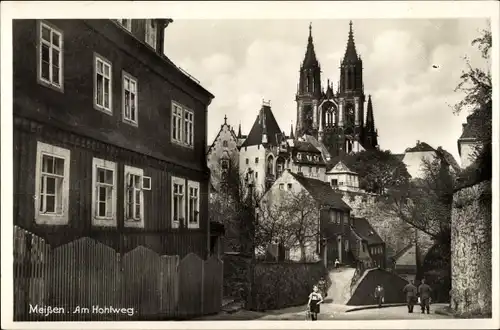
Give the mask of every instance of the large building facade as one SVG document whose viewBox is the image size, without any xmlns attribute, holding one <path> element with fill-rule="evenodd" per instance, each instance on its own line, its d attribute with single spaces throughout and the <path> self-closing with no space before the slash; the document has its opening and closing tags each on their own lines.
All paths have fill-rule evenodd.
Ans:
<svg viewBox="0 0 500 330">
<path fill-rule="evenodd" d="M 14 196 L 14 224 L 42 237 L 54 247 L 82 237 L 91 237 L 123 253 L 143 244 L 161 254 L 176 254 L 183 256 L 192 252 L 204 258 L 209 251 L 208 191 L 209 177 L 205 154 L 207 112 L 213 96 L 196 81 L 178 69 L 164 54 L 164 31 L 170 20 L 143 19 L 52 20 L 16 20 L 13 24 L 13 46 Z"/>
<path fill-rule="evenodd" d="M 315 53 L 311 25 L 309 29 L 309 35 L 306 53 L 300 69 L 300 76 L 296 95 L 297 113 L 296 136 L 311 135 L 324 144 L 331 157 L 378 147 L 377 134 L 374 121 L 372 100 L 369 94 L 367 99 L 364 92 L 363 75 L 363 63 L 361 57 L 357 54 L 351 22 L 345 55 L 340 65 L 340 77 L 336 92 L 329 80 L 325 89 L 321 82 L 321 68 Z M 365 115 L 365 103 L 366 105 L 366 118 Z"/>
</svg>

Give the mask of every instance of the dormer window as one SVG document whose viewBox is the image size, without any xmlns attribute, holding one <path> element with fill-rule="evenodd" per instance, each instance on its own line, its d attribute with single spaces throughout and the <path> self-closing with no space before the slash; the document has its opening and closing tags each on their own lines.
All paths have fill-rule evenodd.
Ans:
<svg viewBox="0 0 500 330">
<path fill-rule="evenodd" d="M 157 43 L 157 22 L 153 19 L 146 19 L 146 37 L 145 39 L 148 44 L 155 49 L 156 49 Z"/>
<path fill-rule="evenodd" d="M 118 22 L 122 27 L 130 32 L 132 27 L 131 20 L 132 19 L 117 19 Z"/>
</svg>

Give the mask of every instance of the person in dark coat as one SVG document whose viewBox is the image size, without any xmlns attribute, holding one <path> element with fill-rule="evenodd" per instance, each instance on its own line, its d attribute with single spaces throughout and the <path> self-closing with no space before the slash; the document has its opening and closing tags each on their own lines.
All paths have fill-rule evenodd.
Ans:
<svg viewBox="0 0 500 330">
<path fill-rule="evenodd" d="M 430 302 L 432 289 L 429 285 L 425 283 L 425 279 L 422 279 L 421 283 L 418 288 L 418 294 L 420 298 L 420 302 L 421 308 L 422 313 L 426 313 L 424 312 L 427 311 L 427 314 L 430 314 Z"/>
<path fill-rule="evenodd" d="M 311 315 L 311 319 L 313 320 L 317 320 L 317 313 L 318 315 L 320 311 L 320 307 L 319 305 L 323 302 L 323 298 L 319 290 L 317 285 L 313 285 L 313 291 L 309 296 L 309 300 L 308 304 Z"/>
<path fill-rule="evenodd" d="M 416 301 L 418 292 L 413 280 L 412 280 L 403 288 L 403 292 L 404 292 L 406 296 L 406 300 L 408 309 L 408 313 L 413 313 L 414 306 Z"/>
<path fill-rule="evenodd" d="M 377 301 L 379 309 L 380 307 L 381 309 L 382 303 L 384 303 L 384 289 L 381 285 L 377 285 L 376 289 L 375 287 L 375 291 L 374 295 Z"/>
</svg>

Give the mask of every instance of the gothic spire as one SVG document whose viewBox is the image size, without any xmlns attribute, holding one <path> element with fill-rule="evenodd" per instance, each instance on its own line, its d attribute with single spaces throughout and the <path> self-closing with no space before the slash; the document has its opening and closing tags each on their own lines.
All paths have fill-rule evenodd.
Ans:
<svg viewBox="0 0 500 330">
<path fill-rule="evenodd" d="M 346 50 L 343 62 L 345 63 L 348 62 L 354 62 L 358 60 L 358 57 L 355 45 L 352 26 L 353 24 L 351 20 L 349 24 L 350 25 L 347 44 Z"/>
<path fill-rule="evenodd" d="M 241 124 L 240 122 L 239 126 L 237 138 L 242 138 L 241 129 Z"/>
<path fill-rule="evenodd" d="M 294 139 L 293 126 L 293 124 L 291 124 L 290 137 L 290 139 Z"/>
<path fill-rule="evenodd" d="M 374 118 L 373 113 L 373 108 L 372 104 L 371 95 L 369 95 L 368 98 L 367 107 L 367 111 L 366 126 L 368 130 L 374 132 L 375 130 Z"/>
<path fill-rule="evenodd" d="M 309 34 L 307 48 L 305 56 L 302 67 L 305 68 L 310 68 L 319 66 L 316 56 L 314 48 L 313 40 L 312 35 L 312 23 L 310 23 L 309 28 Z"/>
</svg>

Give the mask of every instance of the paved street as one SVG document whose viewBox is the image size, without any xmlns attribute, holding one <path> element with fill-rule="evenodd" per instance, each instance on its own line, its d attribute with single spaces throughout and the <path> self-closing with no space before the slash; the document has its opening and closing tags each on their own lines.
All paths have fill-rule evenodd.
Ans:
<svg viewBox="0 0 500 330">
<path fill-rule="evenodd" d="M 417 319 L 421 320 L 430 319 L 437 319 L 452 318 L 449 316 L 440 315 L 434 313 L 435 308 L 446 305 L 442 304 L 436 304 L 431 307 L 431 314 L 421 314 L 419 309 L 415 308 L 414 313 L 408 314 L 406 306 L 387 307 L 379 309 L 378 308 L 349 312 L 345 313 L 345 306 L 343 309 L 339 306 L 333 308 L 327 304 L 322 307 L 322 311 L 317 319 L 322 320 L 386 320 L 409 319 Z M 305 319 L 305 307 L 303 308 L 298 308 L 298 311 L 279 314 L 268 315 L 259 319 L 262 320 L 301 320 Z"/>
</svg>

